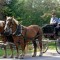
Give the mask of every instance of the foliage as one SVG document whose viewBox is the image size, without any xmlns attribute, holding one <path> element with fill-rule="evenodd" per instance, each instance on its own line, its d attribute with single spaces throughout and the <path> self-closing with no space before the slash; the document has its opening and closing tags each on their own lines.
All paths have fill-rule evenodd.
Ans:
<svg viewBox="0 0 60 60">
<path fill-rule="evenodd" d="M 27 26 L 32 24 L 36 24 L 41 26 L 45 24 L 49 24 L 49 23 L 51 16 L 52 11 L 55 11 L 56 12 L 58 17 L 60 17 L 60 0 L 12 0 L 12 1 L 8 6 L 7 4 L 5 8 L 4 9 L 4 14 L 6 15 L 13 16 L 13 14 L 18 21 L 22 21 L 22 24 Z"/>
</svg>

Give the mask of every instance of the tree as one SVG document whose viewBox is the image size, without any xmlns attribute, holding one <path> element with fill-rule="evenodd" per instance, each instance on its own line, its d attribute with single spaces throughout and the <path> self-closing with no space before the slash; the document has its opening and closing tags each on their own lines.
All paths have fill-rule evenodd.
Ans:
<svg viewBox="0 0 60 60">
<path fill-rule="evenodd" d="M 11 4 L 7 5 L 4 12 L 6 16 L 7 15 L 11 15 L 10 16 L 14 15 L 18 21 L 22 21 L 22 24 L 28 26 L 26 25 L 37 24 L 41 26 L 45 24 L 49 24 L 50 19 L 52 11 L 55 10 L 55 13 L 56 11 L 58 18 L 60 15 L 60 0 L 12 0 Z"/>
</svg>

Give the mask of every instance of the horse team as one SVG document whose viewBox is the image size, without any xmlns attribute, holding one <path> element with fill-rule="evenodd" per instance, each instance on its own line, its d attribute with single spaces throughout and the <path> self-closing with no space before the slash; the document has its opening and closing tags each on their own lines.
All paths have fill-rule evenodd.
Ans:
<svg viewBox="0 0 60 60">
<path fill-rule="evenodd" d="M 22 54 L 20 57 L 20 58 L 24 58 L 25 52 L 25 47 L 27 46 L 28 42 L 32 42 L 34 47 L 34 52 L 33 57 L 37 56 L 36 55 L 37 50 L 37 46 L 36 39 L 38 39 L 39 45 L 40 49 L 39 47 L 40 53 L 39 57 L 40 56 L 42 56 L 42 35 L 43 33 L 41 27 L 37 25 L 31 25 L 27 27 L 20 24 L 19 23 L 14 17 L 9 17 L 7 16 L 5 21 L 0 21 L 0 32 L 2 39 L 3 43 L 9 42 L 8 43 L 12 52 L 11 57 L 11 58 L 15 57 L 13 55 L 13 49 L 11 44 L 10 43 L 10 42 L 15 44 L 17 52 L 17 54 L 16 58 L 19 58 L 19 44 L 21 46 Z M 8 57 L 7 56 L 6 50 L 6 46 L 4 47 L 5 53 L 4 58 Z"/>
</svg>

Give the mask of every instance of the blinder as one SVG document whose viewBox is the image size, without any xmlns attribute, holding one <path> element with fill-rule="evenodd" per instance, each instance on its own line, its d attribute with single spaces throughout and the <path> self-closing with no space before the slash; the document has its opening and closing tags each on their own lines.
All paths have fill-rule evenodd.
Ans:
<svg viewBox="0 0 60 60">
<path fill-rule="evenodd" d="M 3 34 L 6 36 L 12 35 L 12 30 L 10 29 L 9 28 L 6 32 L 5 30 Z"/>
</svg>

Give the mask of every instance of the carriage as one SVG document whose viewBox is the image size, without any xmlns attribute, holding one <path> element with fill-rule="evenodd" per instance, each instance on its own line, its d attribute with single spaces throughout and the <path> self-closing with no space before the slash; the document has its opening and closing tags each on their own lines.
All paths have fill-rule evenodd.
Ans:
<svg viewBox="0 0 60 60">
<path fill-rule="evenodd" d="M 44 53 L 48 50 L 49 44 L 49 42 L 55 42 L 56 48 L 57 53 L 60 54 L 60 29 L 57 33 L 57 36 L 56 34 L 55 27 L 51 26 L 53 25 L 47 24 L 42 27 L 44 38 L 46 40 L 43 40 L 43 51 L 44 49 L 43 53 Z"/>
</svg>

